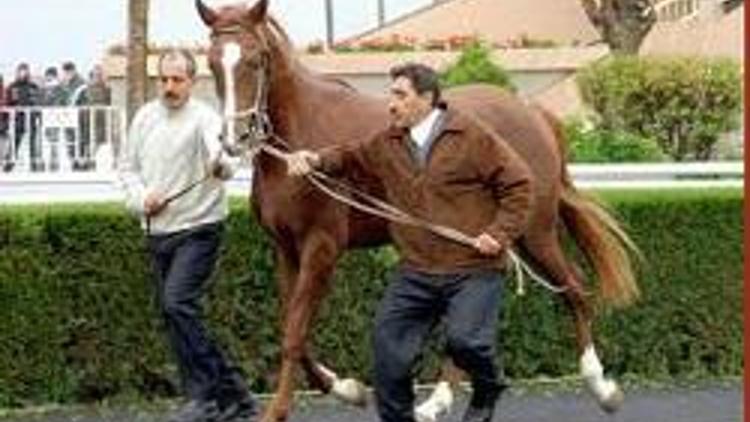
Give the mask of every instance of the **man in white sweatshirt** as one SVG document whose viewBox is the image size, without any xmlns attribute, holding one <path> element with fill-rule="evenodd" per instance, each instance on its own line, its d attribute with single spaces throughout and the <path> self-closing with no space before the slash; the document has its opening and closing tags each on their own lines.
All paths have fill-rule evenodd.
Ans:
<svg viewBox="0 0 750 422">
<path fill-rule="evenodd" d="M 188 401 L 170 417 L 169 422 L 205 422 L 248 421 L 257 414 L 256 405 L 237 367 L 228 361 L 203 324 L 201 301 L 215 266 L 223 233 L 223 223 L 229 211 L 223 181 L 232 174 L 232 164 L 221 153 L 220 137 L 222 126 L 221 118 L 208 106 L 190 97 L 196 71 L 195 59 L 188 50 L 176 49 L 164 52 L 159 60 L 159 99 L 146 104 L 136 113 L 118 164 L 118 176 L 126 195 L 126 206 L 141 218 L 155 275 L 157 301 L 172 348 L 177 358 L 183 385 Z"/>
</svg>

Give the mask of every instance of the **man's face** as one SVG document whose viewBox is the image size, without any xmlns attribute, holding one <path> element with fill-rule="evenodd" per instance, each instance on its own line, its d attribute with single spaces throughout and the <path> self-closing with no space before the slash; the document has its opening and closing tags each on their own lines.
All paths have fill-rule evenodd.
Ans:
<svg viewBox="0 0 750 422">
<path fill-rule="evenodd" d="M 402 76 L 395 79 L 390 86 L 389 95 L 389 110 L 392 122 L 395 127 L 404 128 L 411 128 L 422 120 L 428 115 L 432 108 L 432 100 L 430 92 L 426 92 L 421 95 L 417 94 L 411 82 L 408 78 Z"/>
<path fill-rule="evenodd" d="M 64 69 L 62 73 L 62 81 L 67 84 L 71 82 L 72 81 L 75 74 L 75 71 L 71 70 L 66 70 Z"/>
<path fill-rule="evenodd" d="M 28 80 L 30 76 L 29 68 L 25 67 L 19 67 L 16 72 L 16 76 L 18 80 Z"/>
<path fill-rule="evenodd" d="M 159 86 L 160 94 L 163 104 L 170 109 L 178 109 L 182 107 L 190 97 L 193 84 L 193 80 L 188 73 L 188 65 L 185 59 L 179 56 L 165 57 L 161 64 L 160 73 Z"/>
</svg>

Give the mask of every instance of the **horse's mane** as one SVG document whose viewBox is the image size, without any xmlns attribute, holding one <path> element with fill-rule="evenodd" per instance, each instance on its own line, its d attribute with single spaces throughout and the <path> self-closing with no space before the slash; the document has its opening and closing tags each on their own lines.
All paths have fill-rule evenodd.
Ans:
<svg viewBox="0 0 750 422">
<path fill-rule="evenodd" d="M 295 55 L 293 44 L 286 30 L 283 28 L 275 17 L 268 15 L 262 27 L 264 35 L 269 37 L 273 40 L 273 44 L 284 57 L 288 63 L 293 64 L 298 68 L 309 70 L 298 59 Z M 343 79 L 327 75 L 320 75 L 321 79 L 327 82 L 333 83 L 349 90 L 357 92 L 356 88 Z"/>
<path fill-rule="evenodd" d="M 274 40 L 274 45 L 288 58 L 292 58 L 294 49 L 293 45 L 289 36 L 285 29 L 280 24 L 277 19 L 272 16 L 267 16 L 262 26 L 263 32 Z"/>
</svg>

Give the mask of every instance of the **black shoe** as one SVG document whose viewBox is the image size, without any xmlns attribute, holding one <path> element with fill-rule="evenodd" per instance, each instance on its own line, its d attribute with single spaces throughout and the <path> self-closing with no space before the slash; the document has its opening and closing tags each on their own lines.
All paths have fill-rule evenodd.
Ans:
<svg viewBox="0 0 750 422">
<path fill-rule="evenodd" d="M 497 401 L 501 393 L 505 390 L 506 386 L 500 385 L 494 390 L 489 392 L 479 393 L 475 391 L 471 398 L 469 405 L 463 417 L 462 422 L 492 422 Z"/>
<path fill-rule="evenodd" d="M 217 422 L 250 422 L 255 421 L 259 414 L 257 402 L 252 397 L 246 397 L 244 399 L 230 403 L 221 409 L 216 421 Z"/>
<path fill-rule="evenodd" d="M 169 422 L 216 422 L 220 412 L 215 401 L 209 401 L 191 400 L 176 411 L 166 420 Z"/>
<path fill-rule="evenodd" d="M 494 404 L 482 407 L 475 407 L 470 405 L 467 409 L 463 417 L 462 422 L 491 422 L 493 418 L 495 406 Z"/>
</svg>

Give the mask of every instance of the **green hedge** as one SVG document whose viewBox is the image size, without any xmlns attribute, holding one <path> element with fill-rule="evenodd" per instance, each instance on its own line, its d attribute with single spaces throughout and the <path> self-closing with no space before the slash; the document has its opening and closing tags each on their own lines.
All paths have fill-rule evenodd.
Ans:
<svg viewBox="0 0 750 422">
<path fill-rule="evenodd" d="M 118 396 L 150 397 L 172 394 L 175 371 L 160 332 L 159 323 L 150 300 L 150 283 L 139 228 L 118 206 L 60 206 L 45 208 L 0 206 L 0 406 L 19 406 L 50 402 L 78 402 Z M 636 306 L 620 312 L 603 310 L 596 325 L 597 337 L 607 367 L 616 374 L 653 378 L 706 378 L 742 374 L 742 194 L 736 190 L 718 190 L 707 195 L 692 191 L 608 193 L 604 196 L 623 218 L 648 260 L 640 278 L 645 297 Z M 276 313 L 277 294 L 267 240 L 241 203 L 235 203 L 230 219 L 227 242 L 208 309 L 219 339 L 241 360 L 257 391 L 269 391 L 280 354 Z M 383 288 L 387 266 L 394 258 L 389 249 L 349 253 L 337 269 L 336 279 L 315 334 L 316 354 L 344 374 L 370 378 L 371 358 L 369 337 L 374 306 Z M 513 378 L 567 375 L 578 371 L 570 320 L 559 299 L 535 286 L 525 297 L 514 296 L 510 286 L 503 329 L 506 372 Z"/>
</svg>

